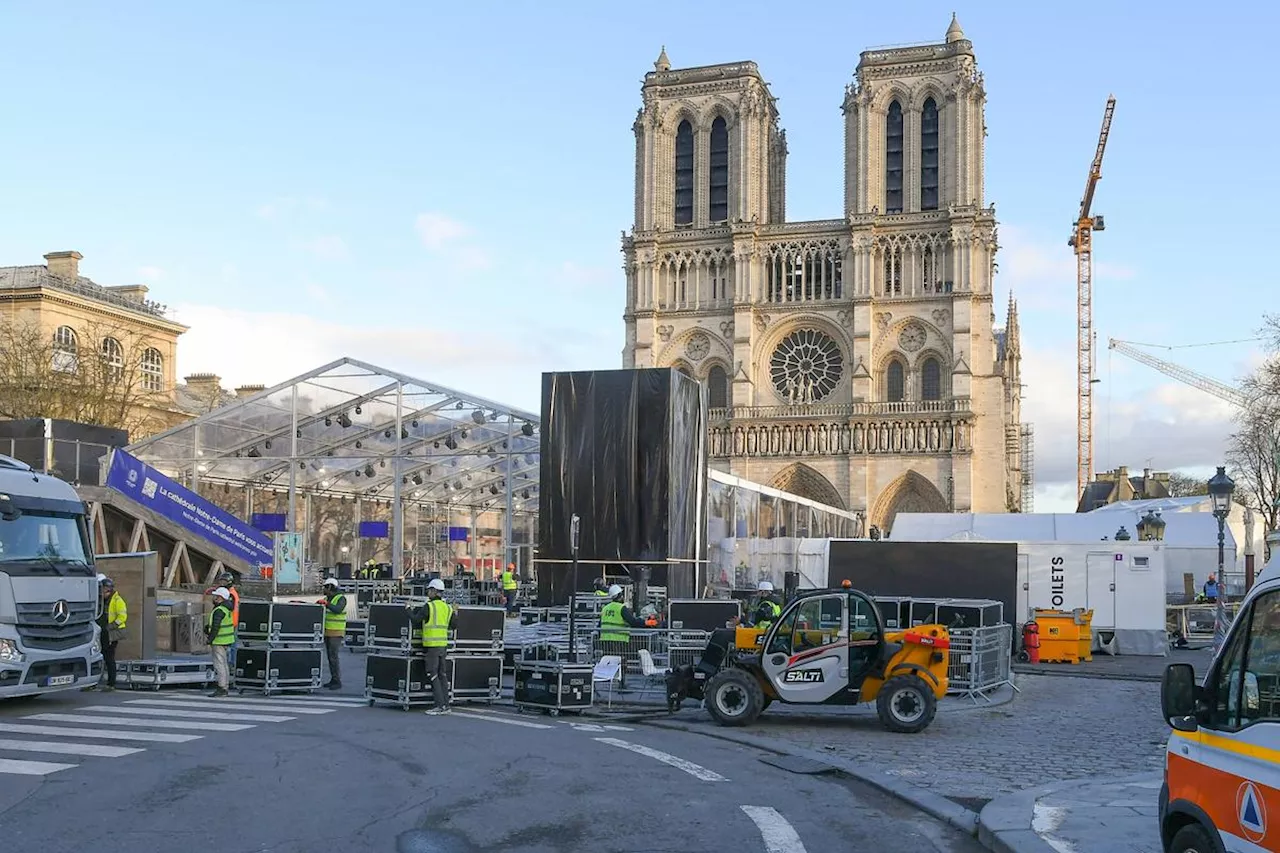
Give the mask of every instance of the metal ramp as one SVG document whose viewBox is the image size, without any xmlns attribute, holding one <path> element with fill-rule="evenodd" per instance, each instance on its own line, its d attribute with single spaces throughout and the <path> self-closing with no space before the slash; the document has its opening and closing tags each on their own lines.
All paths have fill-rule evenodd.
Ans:
<svg viewBox="0 0 1280 853">
<path fill-rule="evenodd" d="M 252 577 L 248 563 L 219 546 L 132 500 L 117 490 L 103 486 L 78 486 L 77 491 L 88 508 L 88 523 L 95 554 L 116 554 L 155 551 L 160 554 L 163 569 L 161 587 L 171 587 L 180 584 L 211 584 L 226 568 Z"/>
</svg>

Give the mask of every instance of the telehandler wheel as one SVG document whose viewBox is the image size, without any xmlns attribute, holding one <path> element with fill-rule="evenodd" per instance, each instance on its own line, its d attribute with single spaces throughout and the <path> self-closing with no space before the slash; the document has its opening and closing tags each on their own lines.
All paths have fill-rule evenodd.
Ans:
<svg viewBox="0 0 1280 853">
<path fill-rule="evenodd" d="M 748 725 L 756 720 L 762 711 L 764 704 L 763 691 L 754 676 L 742 669 L 733 668 L 723 670 L 714 676 L 704 689 L 705 704 L 709 712 L 719 725 L 734 727 Z"/>
<path fill-rule="evenodd" d="M 928 684 L 917 675 L 900 675 L 889 679 L 880 689 L 877 699 L 877 711 L 879 719 L 886 729 L 896 733 L 918 733 L 928 727 L 936 714 L 936 699 Z"/>
</svg>

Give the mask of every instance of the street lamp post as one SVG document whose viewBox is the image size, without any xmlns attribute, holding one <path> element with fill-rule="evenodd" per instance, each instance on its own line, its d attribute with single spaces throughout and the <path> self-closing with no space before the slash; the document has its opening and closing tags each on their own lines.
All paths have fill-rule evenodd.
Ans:
<svg viewBox="0 0 1280 853">
<path fill-rule="evenodd" d="M 1217 471 L 1207 484 L 1207 488 L 1212 504 L 1213 513 L 1218 523 L 1217 598 L 1215 616 L 1214 649 L 1215 655 L 1224 643 L 1228 625 L 1226 614 L 1226 584 L 1223 576 L 1224 562 L 1225 524 L 1230 510 L 1231 498 L 1234 488 L 1234 481 L 1226 474 L 1225 466 L 1218 466 Z"/>
</svg>

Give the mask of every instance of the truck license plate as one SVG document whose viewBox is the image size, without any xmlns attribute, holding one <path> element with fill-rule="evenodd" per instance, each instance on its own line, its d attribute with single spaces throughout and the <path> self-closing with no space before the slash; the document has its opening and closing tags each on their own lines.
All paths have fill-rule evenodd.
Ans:
<svg viewBox="0 0 1280 853">
<path fill-rule="evenodd" d="M 62 675 L 47 678 L 47 686 L 51 687 L 68 685 L 73 683 L 75 679 L 75 675 Z"/>
</svg>

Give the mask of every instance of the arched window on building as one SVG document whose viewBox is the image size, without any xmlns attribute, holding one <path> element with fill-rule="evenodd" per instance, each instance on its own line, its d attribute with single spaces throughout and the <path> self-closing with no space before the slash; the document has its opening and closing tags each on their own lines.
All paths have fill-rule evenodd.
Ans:
<svg viewBox="0 0 1280 853">
<path fill-rule="evenodd" d="M 118 379 L 122 375 L 124 364 L 124 353 L 123 346 L 116 338 L 108 336 L 103 339 L 101 346 L 101 357 L 109 375 L 112 380 Z"/>
<path fill-rule="evenodd" d="M 903 109 L 896 99 L 890 103 L 886 117 L 885 159 L 886 167 L 886 214 L 903 213 L 904 145 L 904 130 Z"/>
<path fill-rule="evenodd" d="M 145 391 L 156 392 L 163 390 L 164 384 L 164 363 L 162 354 L 156 348 L 147 348 L 142 355 L 141 364 L 142 383 Z"/>
<path fill-rule="evenodd" d="M 939 175 L 939 113 L 935 100 L 931 97 L 924 102 L 921 114 L 921 144 L 920 205 L 921 210 L 937 210 L 939 205 L 940 180 Z"/>
<path fill-rule="evenodd" d="M 726 119 L 717 116 L 711 126 L 709 155 L 710 161 L 709 188 L 709 220 L 714 223 L 726 221 L 728 217 L 729 163 L 729 143 Z"/>
<path fill-rule="evenodd" d="M 75 373 L 78 368 L 78 338 L 76 333 L 71 327 L 63 325 L 58 327 L 53 334 L 53 350 L 51 367 L 55 371 L 63 373 Z"/>
<path fill-rule="evenodd" d="M 922 399 L 928 401 L 935 401 L 942 399 L 942 379 L 940 362 L 935 358 L 929 357 L 924 362 L 921 369 Z"/>
<path fill-rule="evenodd" d="M 886 369 L 885 382 L 886 402 L 902 402 L 905 398 L 905 370 L 901 361 L 895 359 L 890 361 Z"/>
<path fill-rule="evenodd" d="M 709 408 L 728 408 L 728 378 L 725 370 L 717 364 L 710 368 L 707 376 Z"/>
<path fill-rule="evenodd" d="M 691 225 L 693 221 L 694 199 L 694 135 L 692 125 L 688 120 L 683 120 L 678 127 L 675 146 L 675 185 L 674 212 L 676 225 Z"/>
</svg>

